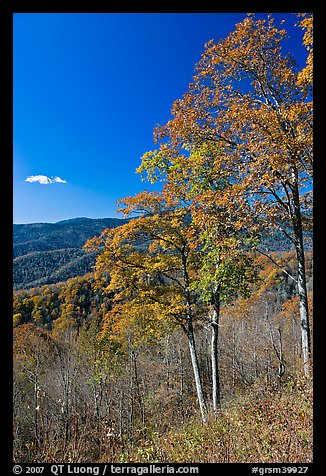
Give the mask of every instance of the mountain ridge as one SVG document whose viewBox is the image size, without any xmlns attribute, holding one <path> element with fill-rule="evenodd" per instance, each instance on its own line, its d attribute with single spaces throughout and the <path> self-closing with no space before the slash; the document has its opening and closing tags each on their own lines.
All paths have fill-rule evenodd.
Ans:
<svg viewBox="0 0 326 476">
<path fill-rule="evenodd" d="M 53 223 L 13 224 L 13 254 L 14 258 L 13 267 L 13 276 L 14 290 L 26 289 L 65 281 L 71 278 L 82 276 L 93 271 L 98 252 L 88 253 L 82 248 L 86 241 L 101 234 L 104 229 L 118 227 L 131 220 L 131 218 L 96 218 L 78 217 Z M 278 232 L 266 233 L 261 243 L 271 251 L 288 251 L 293 248 L 293 244 Z M 308 231 L 305 235 L 307 239 L 307 251 L 312 249 L 312 236 Z"/>
<path fill-rule="evenodd" d="M 96 218 L 79 217 L 66 220 L 62 220 L 55 223 L 46 223 L 13 224 L 13 254 L 14 258 L 13 267 L 13 274 L 14 290 L 25 289 L 68 280 L 70 278 L 84 275 L 93 270 L 97 253 L 86 253 L 83 249 L 83 245 L 91 238 L 100 234 L 104 229 L 118 227 L 131 219 L 107 218 Z"/>
</svg>

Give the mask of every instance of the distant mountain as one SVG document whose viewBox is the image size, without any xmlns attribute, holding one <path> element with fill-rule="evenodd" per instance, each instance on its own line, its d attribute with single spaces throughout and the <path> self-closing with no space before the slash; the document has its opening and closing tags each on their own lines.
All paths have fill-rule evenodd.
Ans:
<svg viewBox="0 0 326 476">
<path fill-rule="evenodd" d="M 87 240 L 100 234 L 104 229 L 117 227 L 129 221 L 129 219 L 106 218 L 92 219 L 83 217 L 51 223 L 13 224 L 13 253 L 14 257 L 13 274 L 14 290 L 23 289 L 64 281 L 70 278 L 83 275 L 91 271 L 95 261 L 97 253 L 86 253 L 82 248 Z"/>
<path fill-rule="evenodd" d="M 267 231 L 261 238 L 261 243 L 260 250 L 263 251 L 273 252 L 282 251 L 291 251 L 294 247 L 293 243 L 280 231 L 275 231 Z M 313 230 L 308 230 L 303 233 L 305 251 L 313 251 Z"/>
<path fill-rule="evenodd" d="M 106 218 L 95 219 L 85 218 L 73 218 L 75 219 L 61 221 L 53 223 L 14 224 L 13 232 L 14 238 L 14 258 L 25 255 L 32 252 L 41 251 L 60 250 L 68 248 L 81 248 L 87 240 L 99 234 L 106 228 L 114 228 L 128 221 L 128 219 Z"/>
<path fill-rule="evenodd" d="M 35 288 L 47 284 L 53 284 L 65 281 L 71 278 L 84 275 L 92 271 L 98 252 L 86 253 L 82 248 L 88 239 L 99 235 L 104 229 L 118 227 L 131 219 L 106 218 L 94 219 L 82 217 L 51 223 L 14 224 L 13 233 L 14 240 L 13 247 L 14 260 L 13 267 L 13 274 L 14 290 Z M 293 248 L 293 244 L 280 233 L 266 233 L 262 240 L 262 250 L 275 251 L 288 251 Z M 306 250 L 312 250 L 312 233 L 306 233 Z"/>
</svg>

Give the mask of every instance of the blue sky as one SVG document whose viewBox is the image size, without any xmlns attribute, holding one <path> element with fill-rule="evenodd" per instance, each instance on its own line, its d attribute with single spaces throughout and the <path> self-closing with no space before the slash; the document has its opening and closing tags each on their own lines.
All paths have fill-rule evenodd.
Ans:
<svg viewBox="0 0 326 476">
<path fill-rule="evenodd" d="M 67 14 L 19 13 L 14 16 L 14 223 L 49 222 L 84 216 L 92 218 L 116 216 L 116 199 L 155 187 L 143 182 L 135 170 L 145 152 L 154 149 L 153 130 L 156 124 L 163 125 L 169 119 L 172 103 L 184 93 L 194 74 L 194 67 L 204 50 L 205 41 L 226 37 L 244 17 L 245 13 L 73 13 Z M 290 32 L 289 50 L 295 55 L 301 68 L 305 60 L 305 52 L 301 47 L 302 34 L 298 28 L 293 29 L 294 15 L 280 13 L 275 16 L 286 21 L 285 26 Z"/>
</svg>

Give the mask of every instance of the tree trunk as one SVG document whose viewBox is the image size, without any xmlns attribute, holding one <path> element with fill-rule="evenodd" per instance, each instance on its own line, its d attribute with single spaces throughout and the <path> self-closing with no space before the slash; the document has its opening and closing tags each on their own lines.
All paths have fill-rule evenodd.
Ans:
<svg viewBox="0 0 326 476">
<path fill-rule="evenodd" d="M 129 439 L 131 446 L 133 449 L 134 441 L 134 377 L 133 358 L 133 354 L 131 349 L 130 351 L 129 373 L 130 382 L 129 389 L 129 414 L 128 423 Z"/>
<path fill-rule="evenodd" d="M 211 326 L 212 324 L 211 345 L 211 353 L 212 375 L 212 392 L 213 410 L 215 415 L 217 414 L 218 408 L 220 401 L 220 384 L 219 379 L 218 356 L 218 339 L 220 307 L 219 303 L 214 304 Z"/>
<path fill-rule="evenodd" d="M 235 367 L 236 359 L 236 349 L 235 330 L 235 325 L 233 322 L 232 329 L 232 386 L 234 391 L 236 379 Z"/>
<path fill-rule="evenodd" d="M 185 413 L 184 412 L 184 367 L 182 353 L 180 343 L 178 346 L 179 363 L 179 367 L 180 371 L 179 370 L 180 386 L 180 399 L 181 407 L 182 421 L 184 422 Z"/>
<path fill-rule="evenodd" d="M 259 375 L 258 366 L 257 346 L 257 341 L 258 329 L 257 318 L 255 321 L 254 344 L 254 348 L 253 346 L 254 356 L 253 354 L 254 360 L 254 371 L 255 379 L 257 380 Z"/>
<path fill-rule="evenodd" d="M 134 350 L 132 348 L 132 358 L 134 366 L 135 387 L 137 400 L 138 400 L 138 404 L 140 412 L 143 425 L 145 424 L 145 410 L 143 402 L 143 400 L 141 392 L 139 379 L 138 372 L 137 360 L 137 356 Z"/>
<path fill-rule="evenodd" d="M 308 303 L 305 269 L 304 256 L 303 248 L 299 246 L 296 251 L 297 252 L 298 268 L 298 288 L 300 307 L 301 338 L 302 346 L 303 366 L 304 374 L 309 376 L 310 358 L 311 351 L 310 332 L 309 322 Z"/>
<path fill-rule="evenodd" d="M 207 409 L 201 381 L 199 368 L 197 354 L 195 344 L 194 334 L 193 329 L 191 317 L 188 317 L 188 325 L 187 334 L 189 347 L 190 351 L 191 361 L 193 369 L 196 387 L 198 401 L 200 409 L 202 420 L 204 424 L 207 420 Z"/>
<path fill-rule="evenodd" d="M 170 338 L 171 337 L 167 336 L 165 350 L 165 356 L 164 360 L 166 373 L 166 387 L 168 391 L 170 388 L 170 362 L 169 355 L 170 345 L 170 341 L 169 343 Z"/>
<path fill-rule="evenodd" d="M 195 381 L 198 401 L 200 409 L 202 420 L 204 424 L 207 420 L 207 409 L 201 381 L 200 372 L 199 368 L 194 335 L 192 316 L 191 305 L 191 297 L 189 283 L 189 279 L 187 267 L 187 252 L 184 247 L 182 254 L 183 275 L 185 287 L 184 291 L 187 305 L 188 309 L 187 316 L 187 326 L 184 326 L 183 329 L 186 333 L 188 339 L 188 343 L 190 351 L 191 360 Z"/>
<path fill-rule="evenodd" d="M 303 240 L 302 220 L 300 206 L 300 201 L 298 188 L 296 187 L 293 194 L 294 196 L 294 220 L 293 226 L 295 234 L 295 244 L 297 260 L 298 278 L 298 288 L 300 308 L 301 338 L 302 348 L 303 366 L 304 374 L 308 377 L 310 369 L 311 345 L 310 336 L 309 319 L 308 302 L 306 282 L 305 262 L 305 258 Z"/>
</svg>

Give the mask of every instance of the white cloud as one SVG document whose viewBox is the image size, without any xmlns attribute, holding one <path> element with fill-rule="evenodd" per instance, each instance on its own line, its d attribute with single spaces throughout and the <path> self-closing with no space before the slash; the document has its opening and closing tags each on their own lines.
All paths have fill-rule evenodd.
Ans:
<svg viewBox="0 0 326 476">
<path fill-rule="evenodd" d="M 52 179 L 52 183 L 67 183 L 66 180 L 61 179 L 61 178 L 57 176 Z"/>
<path fill-rule="evenodd" d="M 26 178 L 25 181 L 26 182 L 32 183 L 37 182 L 41 184 L 64 183 L 68 183 L 64 180 L 57 176 L 55 177 L 50 177 L 43 175 L 34 175 Z"/>
</svg>

